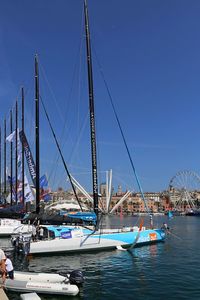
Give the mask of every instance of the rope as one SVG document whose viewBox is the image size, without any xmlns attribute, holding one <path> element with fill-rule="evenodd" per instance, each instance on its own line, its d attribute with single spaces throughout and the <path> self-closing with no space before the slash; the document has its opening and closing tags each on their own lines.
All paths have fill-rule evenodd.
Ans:
<svg viewBox="0 0 200 300">
<path fill-rule="evenodd" d="M 41 97 L 41 102 L 47 119 L 53 135 L 55 141 L 63 163 L 71 184 L 74 194 L 79 205 L 81 209 L 82 212 L 83 210 L 81 204 L 79 200 L 73 183 L 69 172 L 65 161 L 57 139 L 53 128 L 48 115 L 47 112 L 47 111 L 44 105 L 42 98 Z"/>
<path fill-rule="evenodd" d="M 150 214 L 149 209 L 145 199 L 143 190 L 141 185 L 134 165 L 133 162 L 128 146 L 126 141 L 125 136 L 123 132 L 122 127 L 120 123 L 119 118 L 116 111 L 112 97 L 107 83 L 103 72 L 100 64 L 97 58 L 97 56 L 96 51 L 94 51 L 97 61 L 97 63 L 99 67 L 100 73 L 101 75 L 106 88 L 109 98 L 114 114 L 120 131 L 125 147 L 130 161 L 133 172 L 135 176 L 136 180 L 137 183 L 145 205 L 146 210 L 150 216 Z"/>
</svg>

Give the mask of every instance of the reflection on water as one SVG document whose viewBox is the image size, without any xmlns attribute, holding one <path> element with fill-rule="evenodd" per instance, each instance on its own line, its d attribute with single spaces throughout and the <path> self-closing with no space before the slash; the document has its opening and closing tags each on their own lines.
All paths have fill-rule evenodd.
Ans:
<svg viewBox="0 0 200 300">
<path fill-rule="evenodd" d="M 51 272 L 66 273 L 70 270 L 75 269 L 81 269 L 85 277 L 85 282 L 78 296 L 74 297 L 43 296 L 42 299 L 54 300 L 71 299 L 77 300 L 83 299 L 108 300 L 113 299 L 117 300 L 121 298 L 138 300 L 143 299 L 153 300 L 168 299 L 172 300 L 179 299 L 200 299 L 200 288 L 197 284 L 197 280 L 200 276 L 200 270 L 198 267 L 200 248 L 200 243 L 198 237 L 200 218 L 190 217 L 176 217 L 169 222 L 173 235 L 169 235 L 165 243 L 157 244 L 136 248 L 131 251 L 114 251 L 64 255 L 35 257 L 28 259 L 18 255 L 12 257 L 15 269 L 36 272 Z M 124 226 L 131 226 L 135 225 L 137 217 L 124 217 L 121 221 Z M 109 221 L 111 226 L 115 227 L 120 218 L 115 216 L 111 218 L 103 220 L 104 225 Z M 10 247 L 9 239 L 0 239 L 0 247 Z M 158 228 L 166 220 L 161 217 L 157 217 L 154 222 L 158 224 Z M 9 293 L 10 300 L 17 300 L 18 295 L 14 293 Z"/>
</svg>

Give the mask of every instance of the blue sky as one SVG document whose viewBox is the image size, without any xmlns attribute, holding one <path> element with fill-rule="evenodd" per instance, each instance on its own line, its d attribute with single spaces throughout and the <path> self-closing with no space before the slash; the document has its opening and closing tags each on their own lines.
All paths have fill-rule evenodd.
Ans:
<svg viewBox="0 0 200 300">
<path fill-rule="evenodd" d="M 99 182 L 106 180 L 104 171 L 112 169 L 115 189 L 119 183 L 125 189 L 137 189 L 128 158 L 109 102 L 109 98 L 102 79 L 96 57 L 100 63 L 116 107 L 132 157 L 144 191 L 161 191 L 167 188 L 170 180 L 179 170 L 190 170 L 200 173 L 200 140 L 199 136 L 200 122 L 200 1 L 175 0 L 171 1 L 149 0 L 136 1 L 132 0 L 88 0 L 93 54 L 93 66 L 98 152 Z M 20 97 L 20 86 L 23 85 L 26 91 L 26 133 L 34 153 L 34 55 L 38 52 L 40 64 L 40 80 L 41 96 L 47 108 L 54 128 L 59 139 L 70 171 L 90 192 L 91 188 L 88 106 L 84 32 L 83 31 L 83 1 L 79 0 L 40 1 L 20 0 L 2 0 L 0 14 L 0 95 L 1 107 L 0 116 L 2 125 L 5 117 L 9 123 L 9 110 L 13 107 L 17 97 Z M 53 188 L 60 186 L 67 188 L 66 177 L 60 159 L 57 160 L 57 152 L 41 107 L 41 173 L 46 172 L 50 178 L 50 183 Z"/>
</svg>

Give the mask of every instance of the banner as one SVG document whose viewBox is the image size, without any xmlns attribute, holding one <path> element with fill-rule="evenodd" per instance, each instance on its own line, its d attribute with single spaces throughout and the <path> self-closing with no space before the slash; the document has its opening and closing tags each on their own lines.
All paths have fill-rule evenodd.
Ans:
<svg viewBox="0 0 200 300">
<path fill-rule="evenodd" d="M 14 198 L 17 192 L 17 198 L 18 202 L 22 202 L 22 168 L 21 170 L 22 162 L 22 155 L 20 147 L 19 133 L 19 129 L 17 132 L 18 136 L 18 144 L 17 146 L 18 150 L 18 154 L 17 161 L 18 171 L 17 186 L 14 185 L 15 181 L 16 183 L 14 176 L 11 180 L 11 178 L 9 175 L 8 178 L 9 180 L 13 182 L 13 194 Z M 28 180 L 26 176 L 26 174 L 24 174 L 24 203 L 29 202 L 34 200 L 34 197 L 30 186 Z M 9 135 L 6 139 L 8 142 L 12 142 L 16 134 L 15 131 Z M 16 198 L 12 199 L 15 200 L 15 199 Z"/>
<path fill-rule="evenodd" d="M 34 186 L 36 186 L 36 169 L 32 154 L 26 137 L 24 132 L 21 130 L 19 133 L 20 139 L 22 144 L 23 144 L 25 156 L 27 161 L 28 166 L 32 181 Z"/>
<path fill-rule="evenodd" d="M 29 184 L 26 175 L 24 175 L 24 192 L 25 202 L 30 202 L 35 200 L 31 189 Z M 18 195 L 22 197 L 22 186 L 21 189 L 19 187 Z"/>
<path fill-rule="evenodd" d="M 20 147 L 20 140 L 24 147 L 24 151 L 28 166 L 31 178 L 34 186 L 35 186 L 36 182 L 36 172 L 35 163 L 26 137 L 24 132 L 18 130 L 18 136 L 19 134 L 18 143 L 18 156 L 17 160 L 18 170 L 18 180 L 17 187 L 12 186 L 16 189 L 13 191 L 13 195 L 15 195 L 17 189 L 17 195 L 18 201 L 22 201 L 22 167 L 21 169 L 22 163 L 22 155 Z M 46 175 L 44 174 L 40 179 L 40 199 L 42 199 L 46 202 L 50 201 L 51 197 L 49 193 L 50 191 L 47 189 L 48 185 L 48 181 Z M 24 195 L 25 199 L 24 200 L 25 202 L 29 202 L 35 200 L 30 186 L 27 178 L 25 174 L 24 176 Z M 7 141 L 12 142 L 15 136 L 15 131 L 9 135 L 6 139 Z M 12 178 L 14 184 L 15 181 L 13 177 L 13 179 Z"/>
</svg>

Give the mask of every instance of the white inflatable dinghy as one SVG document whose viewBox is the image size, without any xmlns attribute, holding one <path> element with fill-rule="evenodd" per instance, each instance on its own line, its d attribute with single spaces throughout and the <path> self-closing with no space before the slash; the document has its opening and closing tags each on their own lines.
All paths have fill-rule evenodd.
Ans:
<svg viewBox="0 0 200 300">
<path fill-rule="evenodd" d="M 81 282 L 80 273 L 82 276 L 82 272 L 78 270 L 75 270 L 68 274 L 67 277 L 58 274 L 44 273 L 38 273 L 24 272 L 14 271 L 14 280 L 7 278 L 3 285 L 5 289 L 17 292 L 35 292 L 41 294 L 48 294 L 67 295 L 74 296 L 79 293 L 79 289 L 77 284 L 83 283 L 83 275 L 82 278 L 82 282 Z M 0 278 L 0 284 L 2 284 L 2 278 Z M 76 282 L 76 273 L 77 275 L 77 283 Z M 72 274 L 72 278 L 70 279 L 71 274 Z M 73 277 L 73 272 L 75 274 Z"/>
</svg>

